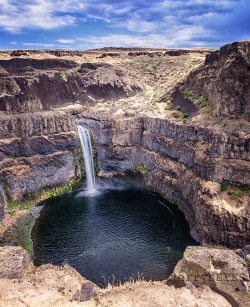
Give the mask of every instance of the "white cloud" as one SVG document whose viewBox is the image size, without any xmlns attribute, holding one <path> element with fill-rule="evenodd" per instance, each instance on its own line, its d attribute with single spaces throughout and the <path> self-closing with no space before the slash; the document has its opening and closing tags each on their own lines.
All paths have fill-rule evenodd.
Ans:
<svg viewBox="0 0 250 307">
<path fill-rule="evenodd" d="M 27 29 L 39 28 L 48 30 L 60 27 L 79 24 L 79 28 L 86 20 L 86 16 L 91 17 L 97 20 L 100 19 L 110 23 L 105 29 L 110 29 L 110 33 L 117 33 L 119 28 L 122 32 L 123 36 L 116 36 L 112 34 L 104 36 L 108 41 L 103 40 L 96 35 L 86 39 L 86 44 L 91 48 L 90 43 L 92 39 L 94 45 L 101 44 L 110 45 L 114 44 L 118 45 L 117 41 L 121 43 L 120 46 L 131 45 L 156 47 L 156 43 L 161 45 L 174 46 L 190 46 L 202 44 L 208 41 L 210 46 L 215 38 L 217 46 L 225 39 L 225 35 L 229 39 L 236 40 L 240 38 L 244 39 L 249 34 L 250 19 L 248 5 L 249 7 L 249 0 L 159 0 L 152 1 L 134 0 L 124 0 L 120 1 L 106 0 L 0 0 L 0 27 L 13 34 L 23 32 Z M 73 48 L 79 48 L 76 39 L 68 39 L 58 38 L 56 42 L 60 44 L 74 44 Z M 86 31 L 85 38 L 89 35 Z M 147 33 L 148 37 L 144 37 Z"/>
<path fill-rule="evenodd" d="M 37 47 L 37 46 L 41 47 L 52 48 L 58 47 L 58 45 L 54 44 L 47 43 L 49 44 L 43 43 L 33 43 L 25 42 L 23 43 L 22 44 L 22 45 L 27 46 L 33 46 Z"/>
<path fill-rule="evenodd" d="M 28 28 L 36 28 L 51 29 L 57 27 L 73 24 L 76 22 L 76 18 L 69 14 L 62 16 L 54 15 L 55 11 L 61 11 L 62 7 L 58 6 L 60 2 L 62 3 L 63 1 L 58 1 L 54 3 L 50 0 L 35 0 L 30 4 L 26 1 L 18 3 L 16 0 L 0 0 L 1 9 L 0 18 L 0 27 L 2 27 L 6 30 L 12 33 L 19 33 L 21 28 L 27 27 Z M 65 1 L 68 2 L 73 2 L 71 1 Z"/>
<path fill-rule="evenodd" d="M 76 40 L 70 39 L 58 39 L 57 42 L 64 44 L 73 44 L 75 41 Z"/>
<path fill-rule="evenodd" d="M 198 34 L 203 33 L 203 29 L 198 27 L 193 27 L 188 29 L 177 29 L 176 32 L 170 33 L 170 32 L 163 34 L 150 34 L 146 36 L 136 35 L 111 35 L 100 37 L 93 36 L 86 38 L 77 38 L 80 43 L 76 44 L 75 49 L 83 50 L 92 48 L 113 47 L 133 47 L 156 48 L 171 48 L 175 46 L 182 46 L 184 40 L 185 41 L 190 40 L 187 44 L 188 47 L 205 46 L 202 42 L 199 46 L 197 42 L 191 40 L 192 38 L 193 33 Z"/>
</svg>

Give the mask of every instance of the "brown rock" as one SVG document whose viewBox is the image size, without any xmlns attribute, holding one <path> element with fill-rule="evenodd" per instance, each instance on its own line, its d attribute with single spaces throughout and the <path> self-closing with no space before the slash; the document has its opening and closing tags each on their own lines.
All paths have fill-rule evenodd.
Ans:
<svg viewBox="0 0 250 307">
<path fill-rule="evenodd" d="M 16 247 L 10 246 L 6 246 L 4 247 L 0 247 L 0 278 L 5 278 L 9 279 L 18 278 L 22 276 L 25 270 L 27 270 L 32 264 L 30 257 L 27 251 L 22 248 L 23 247 L 15 246 Z"/>
<path fill-rule="evenodd" d="M 73 296 L 73 300 L 83 302 L 89 300 L 93 297 L 93 295 L 97 294 L 99 287 L 97 287 L 94 283 L 90 281 L 87 281 L 83 283 L 80 290 L 77 291 Z"/>
<path fill-rule="evenodd" d="M 250 120 L 250 58 L 249 54 L 250 46 L 250 41 L 243 41 L 226 45 L 220 48 L 220 50 L 213 52 L 207 56 L 204 64 L 190 74 L 187 79 L 184 86 L 190 88 L 193 93 L 199 95 L 205 95 L 213 104 L 213 114 L 216 116 L 221 116 L 240 117 Z"/>
<path fill-rule="evenodd" d="M 243 259 L 231 250 L 227 250 L 203 247 L 187 247 L 183 256 L 176 266 L 173 273 L 167 281 L 167 285 L 173 285 L 178 287 L 190 284 L 199 287 L 206 285 L 210 287 L 214 291 L 222 295 L 234 306 L 240 306 L 244 307 L 248 305 L 250 298 L 249 285 L 250 287 L 250 279 L 246 264 Z"/>
</svg>

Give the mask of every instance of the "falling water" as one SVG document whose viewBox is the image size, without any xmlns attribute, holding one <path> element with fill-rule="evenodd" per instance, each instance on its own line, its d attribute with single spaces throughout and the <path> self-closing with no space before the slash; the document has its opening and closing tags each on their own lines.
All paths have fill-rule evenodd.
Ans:
<svg viewBox="0 0 250 307">
<path fill-rule="evenodd" d="M 80 125 L 78 125 L 78 134 L 80 139 L 85 165 L 86 176 L 87 188 L 87 192 L 91 194 L 96 192 L 95 185 L 95 180 L 94 169 L 93 158 L 91 140 L 89 129 L 86 128 Z"/>
</svg>

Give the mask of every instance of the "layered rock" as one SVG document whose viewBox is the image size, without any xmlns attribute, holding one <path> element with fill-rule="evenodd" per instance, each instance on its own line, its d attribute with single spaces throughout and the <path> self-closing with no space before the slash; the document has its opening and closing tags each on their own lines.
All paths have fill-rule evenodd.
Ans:
<svg viewBox="0 0 250 307">
<path fill-rule="evenodd" d="M 221 198 L 220 183 L 224 181 L 241 184 L 249 184 L 249 163 L 243 159 L 247 158 L 245 150 L 240 151 L 241 145 L 248 142 L 247 134 L 242 133 L 242 137 L 239 146 L 231 144 L 230 131 L 218 134 L 213 130 L 212 126 L 203 127 L 194 125 L 186 125 L 174 123 L 168 120 L 153 118 L 127 118 L 113 116 L 111 120 L 101 120 L 103 115 L 99 115 L 100 120 L 85 119 L 80 122 L 92 129 L 100 174 L 107 177 L 114 174 L 124 174 L 129 171 L 140 171 L 144 183 L 148 188 L 159 192 L 166 198 L 178 203 L 190 225 L 192 235 L 199 243 L 206 244 L 226 245 L 233 247 L 243 246 L 249 242 L 250 236 L 250 228 L 248 199 L 247 197 L 239 208 L 230 204 L 225 200 Z M 235 158 L 231 160 L 227 159 L 229 154 L 233 154 Z M 236 152 L 230 152 L 233 145 Z M 223 139 L 228 140 L 225 146 Z"/>
<path fill-rule="evenodd" d="M 0 247 L 0 279 L 8 279 L 17 278 L 21 277 L 26 270 L 32 265 L 32 262 L 28 253 L 28 252 L 21 247 L 18 246 L 14 247 L 7 246 L 3 247 Z"/>
<path fill-rule="evenodd" d="M 148 188 L 158 191 L 165 197 L 177 203 L 184 212 L 191 228 L 192 236 L 203 245 L 208 243 L 238 247 L 248 243 L 250 238 L 249 203 L 249 195 L 242 196 L 239 201 L 229 199 L 228 195 L 221 195 L 220 184 L 225 183 L 245 187 L 249 186 L 249 125 L 244 119 L 234 120 L 229 113 L 223 111 L 226 118 L 216 125 L 207 114 L 199 114 L 199 108 L 189 99 L 182 97 L 182 111 L 191 110 L 184 121 L 180 120 L 180 115 L 176 111 L 181 107 L 168 101 L 179 80 L 194 67 L 201 63 L 205 52 L 154 50 L 89 50 L 85 55 L 91 58 L 93 62 L 85 62 L 86 58 L 78 59 L 46 59 L 42 60 L 14 58 L 9 61 L 3 59 L 0 64 L 20 88 L 22 92 L 0 98 L 2 113 L 0 117 L 0 180 L 9 197 L 14 200 L 21 199 L 24 195 L 49 187 L 63 184 L 80 175 L 75 117 L 93 131 L 93 138 L 98 160 L 99 173 L 107 177 L 132 171 L 141 173 L 141 179 Z M 185 81 L 192 91 L 205 95 L 211 89 L 211 94 L 223 100 L 213 101 L 215 116 L 218 108 L 222 110 L 226 100 L 227 83 L 222 83 L 219 89 L 208 73 L 204 75 L 207 68 L 215 74 L 226 73 L 231 76 L 231 69 L 236 66 L 239 71 L 247 59 L 247 42 L 224 47 L 218 52 L 211 53 L 203 64 L 196 69 Z M 247 83 L 247 79 L 238 79 L 242 93 Z M 192 77 L 197 80 L 202 72 L 205 82 L 197 81 L 197 92 Z M 66 102 L 73 102 L 72 107 L 54 108 Z M 231 97 L 237 105 L 237 94 Z M 242 117 L 247 111 L 242 110 Z"/>
<path fill-rule="evenodd" d="M 76 102 L 84 104 L 89 103 L 93 103 L 101 99 L 125 97 L 128 95 L 134 95 L 144 89 L 144 85 L 136 79 L 136 75 L 132 73 L 132 78 L 122 66 L 117 66 L 102 63 L 96 64 L 91 64 L 87 63 L 79 64 L 72 60 L 54 59 L 32 59 L 15 58 L 8 60 L 0 60 L 0 74 L 1 78 L 0 85 L 0 110 L 9 112 L 9 114 L 14 113 L 37 112 L 38 111 L 49 110 L 53 107 L 76 103 Z"/>
<path fill-rule="evenodd" d="M 213 114 L 216 116 L 228 116 L 236 118 L 242 117 L 248 120 L 250 119 L 250 88 L 249 84 L 250 76 L 250 54 L 249 56 L 250 41 L 243 41 L 241 42 L 237 42 L 221 47 L 220 50 L 214 52 L 207 56 L 204 64 L 200 66 L 200 68 L 193 71 L 188 77 L 185 83 L 185 86 L 191 89 L 193 93 L 200 95 L 205 95 L 213 104 Z"/>
<path fill-rule="evenodd" d="M 14 304 L 18 306 L 28 306 L 53 304 L 64 301 L 66 305 L 71 301 L 85 301 L 90 300 L 93 296 L 97 294 L 100 289 L 93 283 L 87 280 L 83 277 L 74 269 L 68 265 L 65 265 L 60 267 L 49 264 L 38 267 L 33 266 L 28 252 L 20 247 L 15 247 L 7 246 L 0 249 L 0 304 Z"/>
<path fill-rule="evenodd" d="M 0 154 L 0 171 L 1 181 L 9 198 L 15 201 L 23 198 L 24 195 L 43 190 L 43 189 L 65 184 L 71 180 L 80 176 L 80 171 L 79 166 L 75 164 L 78 159 L 78 141 L 76 131 L 75 119 L 72 113 L 75 114 L 80 107 L 68 108 L 64 111 L 52 112 L 39 112 L 31 114 L 19 115 L 9 115 L 0 117 L 0 132 L 1 138 L 0 145 L 1 149 Z"/>
<path fill-rule="evenodd" d="M 249 271 L 246 264 L 243 259 L 238 256 L 232 251 L 212 248 L 196 247 L 187 247 L 182 258 L 175 267 L 174 271 L 167 281 L 167 285 L 173 285 L 178 288 L 186 286 L 189 284 L 199 287 L 203 285 L 207 285 L 216 292 L 222 295 L 234 306 L 241 306 L 243 307 L 248 306 L 250 299 L 250 282 Z"/>
</svg>

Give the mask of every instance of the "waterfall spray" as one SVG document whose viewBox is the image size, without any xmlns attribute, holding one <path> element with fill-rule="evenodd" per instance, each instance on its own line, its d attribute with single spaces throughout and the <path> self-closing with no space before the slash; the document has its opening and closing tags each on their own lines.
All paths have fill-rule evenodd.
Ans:
<svg viewBox="0 0 250 307">
<path fill-rule="evenodd" d="M 86 128 L 80 125 L 78 125 L 77 130 L 78 128 L 78 133 L 80 140 L 81 145 L 85 164 L 86 177 L 87 189 L 88 193 L 92 193 L 91 194 L 96 192 L 95 185 L 95 180 L 94 167 L 92 149 L 91 138 L 89 129 Z"/>
</svg>

